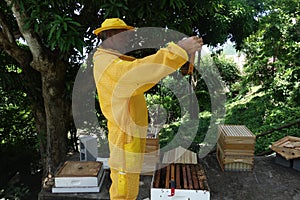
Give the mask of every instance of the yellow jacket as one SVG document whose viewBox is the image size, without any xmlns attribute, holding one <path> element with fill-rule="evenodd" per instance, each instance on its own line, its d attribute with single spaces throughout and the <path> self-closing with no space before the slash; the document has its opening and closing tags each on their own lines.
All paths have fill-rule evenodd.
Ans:
<svg viewBox="0 0 300 200">
<path fill-rule="evenodd" d="M 169 43 L 166 48 L 161 48 L 157 53 L 141 59 L 136 59 L 129 56 L 122 55 L 115 51 L 98 48 L 94 55 L 94 77 L 96 84 L 101 109 L 108 122 L 108 137 L 110 149 L 110 156 L 109 163 L 110 167 L 120 171 L 135 173 L 140 172 L 143 159 L 143 154 L 145 147 L 145 141 L 148 124 L 148 115 L 146 102 L 144 97 L 144 93 L 156 84 L 164 77 L 173 72 L 184 64 L 188 60 L 188 56 L 185 50 L 173 43 Z"/>
</svg>

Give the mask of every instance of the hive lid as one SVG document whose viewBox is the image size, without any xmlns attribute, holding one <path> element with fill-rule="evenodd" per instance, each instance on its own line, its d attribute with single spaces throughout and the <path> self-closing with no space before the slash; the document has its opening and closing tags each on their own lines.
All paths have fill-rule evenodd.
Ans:
<svg viewBox="0 0 300 200">
<path fill-rule="evenodd" d="M 99 172 L 102 167 L 103 163 L 102 162 L 92 161 L 84 161 L 86 162 L 78 161 L 66 161 L 62 167 L 59 170 L 56 175 L 56 177 L 97 177 Z"/>
<path fill-rule="evenodd" d="M 219 128 L 222 133 L 226 136 L 233 136 L 251 137 L 255 137 L 255 135 L 244 125 L 219 125 Z"/>
<path fill-rule="evenodd" d="M 270 148 L 274 151 L 287 159 L 292 159 L 299 158 L 300 156 L 300 138 L 291 136 L 287 136 L 273 143 Z"/>
</svg>

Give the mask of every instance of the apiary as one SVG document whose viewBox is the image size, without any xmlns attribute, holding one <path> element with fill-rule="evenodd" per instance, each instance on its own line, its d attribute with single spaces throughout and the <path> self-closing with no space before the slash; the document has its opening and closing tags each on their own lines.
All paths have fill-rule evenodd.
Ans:
<svg viewBox="0 0 300 200">
<path fill-rule="evenodd" d="M 217 144 L 217 158 L 222 170 L 225 171 L 253 171 L 254 158 L 255 136 L 246 126 L 242 125 L 219 125 L 218 130 L 218 134 L 219 136 Z"/>
<path fill-rule="evenodd" d="M 103 162 L 91 161 L 84 161 L 86 162 L 78 161 L 66 161 L 63 166 L 59 169 L 54 178 L 54 182 L 55 184 L 51 191 L 54 193 L 66 193 L 87 192 L 99 192 L 105 175 L 103 166 Z"/>
<path fill-rule="evenodd" d="M 176 199 L 205 200 L 210 200 L 210 191 L 204 169 L 200 164 L 170 164 L 166 166 L 158 166 L 156 171 L 154 173 L 151 188 L 151 199 L 154 200 L 165 199 L 169 200 Z"/>
</svg>

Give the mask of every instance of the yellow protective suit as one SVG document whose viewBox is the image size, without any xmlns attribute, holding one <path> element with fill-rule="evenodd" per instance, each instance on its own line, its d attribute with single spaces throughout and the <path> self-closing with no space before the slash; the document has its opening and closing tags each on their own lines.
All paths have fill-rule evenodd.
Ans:
<svg viewBox="0 0 300 200">
<path fill-rule="evenodd" d="M 110 152 L 109 165 L 111 169 L 111 174 L 112 184 L 110 190 L 110 199 L 136 199 L 138 194 L 139 184 L 139 176 L 141 171 L 143 160 L 143 155 L 145 148 L 145 143 L 148 124 L 148 115 L 146 102 L 144 97 L 144 93 L 156 84 L 164 77 L 173 72 L 184 64 L 188 60 L 188 56 L 185 50 L 173 43 L 169 43 L 167 47 L 160 49 L 157 53 L 141 59 L 136 59 L 132 57 L 122 55 L 115 51 L 98 48 L 94 55 L 94 76 L 98 93 L 99 101 L 102 112 L 106 118 L 108 123 L 108 137 Z"/>
</svg>

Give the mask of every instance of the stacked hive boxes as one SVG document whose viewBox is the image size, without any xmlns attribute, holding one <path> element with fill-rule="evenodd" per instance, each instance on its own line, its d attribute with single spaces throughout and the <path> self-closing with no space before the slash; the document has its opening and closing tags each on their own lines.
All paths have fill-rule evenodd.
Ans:
<svg viewBox="0 0 300 200">
<path fill-rule="evenodd" d="M 105 174 L 103 167 L 103 162 L 89 161 L 84 162 L 76 161 L 66 161 L 63 166 L 59 169 L 54 178 L 55 182 L 55 186 L 51 189 L 53 193 L 71 193 L 94 192 L 99 192 L 102 184 L 104 180 Z"/>
<path fill-rule="evenodd" d="M 217 146 L 217 158 L 221 167 L 223 171 L 252 171 L 254 163 L 254 154 L 255 140 L 255 136 L 246 126 L 242 125 L 219 125 L 218 132 L 219 136 Z"/>
</svg>

